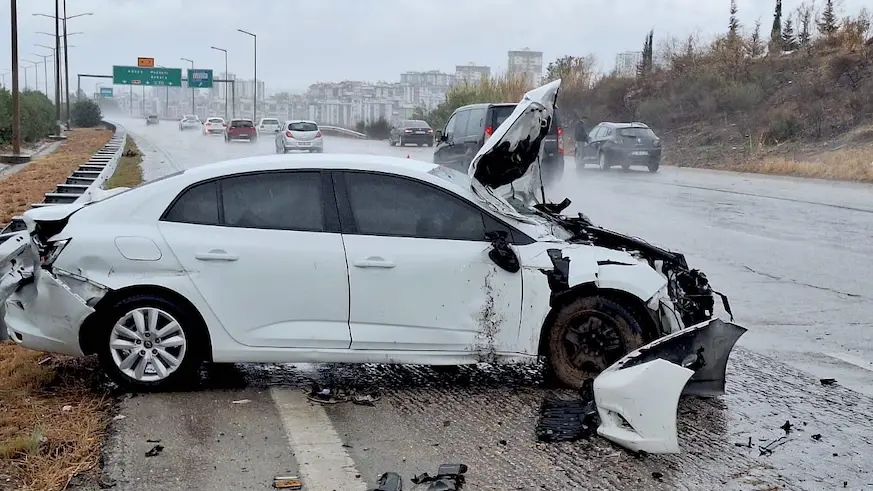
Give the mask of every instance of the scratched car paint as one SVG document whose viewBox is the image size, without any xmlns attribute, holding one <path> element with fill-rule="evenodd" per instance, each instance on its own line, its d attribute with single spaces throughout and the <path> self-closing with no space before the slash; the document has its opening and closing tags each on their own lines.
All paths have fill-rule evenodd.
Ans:
<svg viewBox="0 0 873 491">
<path fill-rule="evenodd" d="M 372 156 L 277 156 L 240 159 L 189 170 L 85 204 L 59 205 L 30 210 L 24 216 L 28 231 L 8 234 L 2 246 L 3 288 L 10 338 L 29 348 L 77 356 L 96 352 L 110 377 L 136 390 L 160 389 L 185 380 L 203 359 L 219 362 L 318 362 L 431 364 L 530 363 L 544 357 L 559 381 L 575 388 L 595 374 L 594 394 L 602 421 L 600 434 L 632 449 L 676 453 L 676 402 L 688 382 L 704 376 L 713 388 L 705 396 L 724 392 L 724 373 L 700 367 L 723 366 L 742 328 L 715 318 L 715 295 L 704 273 L 690 269 L 682 255 L 594 225 L 586 218 L 560 215 L 570 202 L 547 202 L 538 174 L 542 143 L 550 125 L 560 80 L 530 91 L 474 157 L 467 176 L 429 163 Z M 273 172 L 314 167 L 335 181 L 347 172 L 360 171 L 417 180 L 458 198 L 499 225 L 478 241 L 362 235 L 339 218 L 336 230 L 312 231 L 270 230 L 164 221 L 165 211 L 191 186 L 247 172 Z M 644 407 L 653 417 L 639 418 L 630 413 Z M 304 243 L 296 255 L 287 253 L 290 243 Z M 575 319 L 593 311 L 584 327 Z M 264 257 L 292 257 L 288 260 L 263 261 Z M 287 280 L 307 276 L 305 283 Z"/>
</svg>

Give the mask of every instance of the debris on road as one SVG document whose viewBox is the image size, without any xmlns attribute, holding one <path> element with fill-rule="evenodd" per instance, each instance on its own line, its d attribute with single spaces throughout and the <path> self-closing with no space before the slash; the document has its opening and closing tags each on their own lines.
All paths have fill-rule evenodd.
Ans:
<svg viewBox="0 0 873 491">
<path fill-rule="evenodd" d="M 158 455 L 164 450 L 164 446 L 160 445 L 154 445 L 150 450 L 145 453 L 146 458 L 147 457 L 153 457 Z"/>
<path fill-rule="evenodd" d="M 780 428 L 785 431 L 786 435 L 790 433 L 792 428 L 792 423 L 791 425 L 790 421 L 786 420 L 786 421 Z"/>
<path fill-rule="evenodd" d="M 837 382 L 837 380 L 833 378 L 821 378 L 820 381 L 821 385 L 829 386 L 831 385 L 835 385 Z"/>
<path fill-rule="evenodd" d="M 273 480 L 272 486 L 275 488 L 284 489 L 301 490 L 303 486 L 302 482 L 298 476 L 276 476 Z"/>
<path fill-rule="evenodd" d="M 402 491 L 402 478 L 399 474 L 392 472 L 386 472 L 380 476 L 377 482 L 378 487 L 370 491 Z"/>
<path fill-rule="evenodd" d="M 232 404 L 243 405 L 243 404 L 247 404 L 251 402 L 251 400 L 247 399 L 243 399 L 239 400 L 236 400 L 232 401 Z"/>
<path fill-rule="evenodd" d="M 430 486 L 421 489 L 429 491 L 456 491 L 461 489 L 465 481 L 465 475 L 468 470 L 468 466 L 464 464 L 443 464 L 438 468 L 437 475 L 432 477 L 425 473 L 412 478 L 411 481 L 417 485 L 430 483 Z"/>
<path fill-rule="evenodd" d="M 822 436 L 821 434 L 813 434 L 811 437 L 812 439 L 817 441 L 821 440 Z"/>
<path fill-rule="evenodd" d="M 322 387 L 316 383 L 312 383 L 307 397 L 309 401 L 321 404 L 335 404 L 345 402 L 351 402 L 356 405 L 375 406 L 375 402 L 381 399 L 381 394 L 375 391 L 367 392 L 360 392 L 352 390 L 336 389 Z"/>
<path fill-rule="evenodd" d="M 599 423 L 596 405 L 593 393 L 593 380 L 589 379 L 584 383 L 580 393 L 580 399 L 569 400 L 548 396 L 542 401 L 539 418 L 535 432 L 538 441 L 543 442 L 575 441 L 589 438 L 595 434 Z"/>
<path fill-rule="evenodd" d="M 71 405 L 65 405 L 61 408 L 62 412 L 71 412 L 73 408 Z"/>
</svg>

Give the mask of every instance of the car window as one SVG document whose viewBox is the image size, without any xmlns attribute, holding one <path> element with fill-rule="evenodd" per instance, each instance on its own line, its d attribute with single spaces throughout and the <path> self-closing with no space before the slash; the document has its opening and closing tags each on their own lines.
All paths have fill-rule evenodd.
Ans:
<svg viewBox="0 0 873 491">
<path fill-rule="evenodd" d="M 463 111 L 459 111 L 456 115 L 455 125 L 454 127 L 453 138 L 462 138 L 466 136 L 466 128 L 468 120 L 469 120 L 470 112 L 468 109 Z"/>
<path fill-rule="evenodd" d="M 219 205 L 216 181 L 211 181 L 193 186 L 182 192 L 165 214 L 163 220 L 171 222 L 207 225 L 219 225 Z"/>
<path fill-rule="evenodd" d="M 448 138 L 453 135 L 457 113 L 452 115 L 448 121 L 445 126 L 444 132 L 444 136 Z"/>
<path fill-rule="evenodd" d="M 651 129 L 647 128 L 640 128 L 622 128 L 618 130 L 618 134 L 624 137 L 631 138 L 647 138 L 651 139 L 656 138 L 655 134 Z"/>
<path fill-rule="evenodd" d="M 230 126 L 233 128 L 250 128 L 254 127 L 254 125 L 251 121 L 247 120 L 236 120 L 231 122 Z"/>
<path fill-rule="evenodd" d="M 486 241 L 482 211 L 446 192 L 418 181 L 387 175 L 349 172 L 344 175 L 351 208 L 359 234 L 368 235 L 475 241 Z"/>
<path fill-rule="evenodd" d="M 207 120 L 208 123 L 217 124 L 223 123 L 223 120 L 219 118 L 211 118 Z"/>
<path fill-rule="evenodd" d="M 598 139 L 605 135 L 605 127 L 601 126 L 599 126 L 592 131 L 593 135 L 593 139 Z"/>
<path fill-rule="evenodd" d="M 495 130 L 511 115 L 515 108 L 515 105 L 510 105 L 508 106 L 492 106 L 492 118 L 491 125 L 493 130 Z"/>
<path fill-rule="evenodd" d="M 485 125 L 485 119 L 487 112 L 487 108 L 479 108 L 477 109 L 473 109 L 469 111 L 469 118 L 466 127 L 465 135 L 469 136 L 482 137 Z"/>
<path fill-rule="evenodd" d="M 278 120 L 272 119 L 264 119 L 262 122 L 262 124 L 275 125 L 279 124 Z"/>
<path fill-rule="evenodd" d="M 230 177 L 221 180 L 221 192 L 224 215 L 224 224 L 231 227 L 324 232 L 320 173 L 315 171 L 303 172 L 277 172 L 253 174 Z"/>
<path fill-rule="evenodd" d="M 296 122 L 288 124 L 288 130 L 293 131 L 317 131 L 318 127 L 315 123 L 305 122 Z"/>
</svg>

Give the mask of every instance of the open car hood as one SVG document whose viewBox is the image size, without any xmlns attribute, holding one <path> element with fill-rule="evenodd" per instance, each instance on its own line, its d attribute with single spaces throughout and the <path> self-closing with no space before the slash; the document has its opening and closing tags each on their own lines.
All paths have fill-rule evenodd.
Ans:
<svg viewBox="0 0 873 491">
<path fill-rule="evenodd" d="M 517 214 L 507 201 L 509 199 L 519 199 L 527 204 L 538 202 L 537 190 L 541 188 L 540 171 L 540 160 L 542 144 L 550 128 L 561 80 L 557 80 L 527 92 L 511 114 L 495 131 L 473 158 L 467 173 L 472 180 L 474 192 L 499 210 L 513 216 Z"/>
</svg>

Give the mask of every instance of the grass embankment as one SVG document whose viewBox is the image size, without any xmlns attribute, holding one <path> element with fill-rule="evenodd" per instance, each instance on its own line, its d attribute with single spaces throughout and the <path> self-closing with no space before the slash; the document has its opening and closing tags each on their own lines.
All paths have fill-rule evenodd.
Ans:
<svg viewBox="0 0 873 491">
<path fill-rule="evenodd" d="M 132 138 L 128 137 L 125 146 L 122 158 L 118 162 L 115 172 L 107 182 L 104 188 L 109 189 L 120 187 L 135 187 L 143 182 L 143 178 L 141 166 L 142 159 L 142 155 Z"/>
<path fill-rule="evenodd" d="M 873 182 L 873 148 L 855 148 L 851 149 L 837 150 L 802 159 L 796 159 L 784 157 L 767 157 L 760 160 L 720 167 L 725 170 L 789 176 L 860 182 Z"/>
<path fill-rule="evenodd" d="M 0 489 L 60 490 L 65 488 L 72 478 L 96 471 L 105 431 L 108 426 L 111 401 L 99 387 L 95 361 L 90 359 L 74 359 L 27 350 L 9 342 L 0 342 Z M 103 129 L 78 129 L 67 132 L 68 140 L 53 153 L 29 164 L 19 172 L 0 181 L 0 221 L 7 222 L 44 198 L 43 194 L 52 190 L 108 141 L 113 132 Z"/>
</svg>

